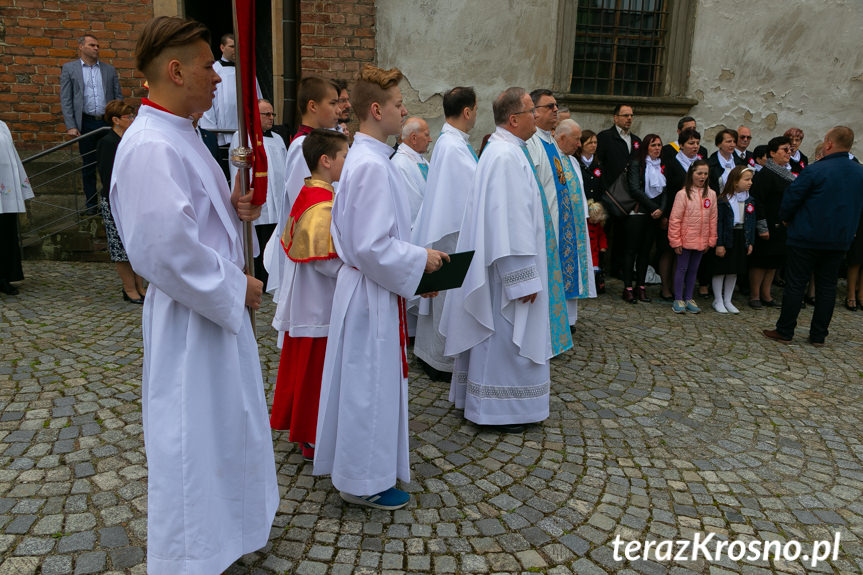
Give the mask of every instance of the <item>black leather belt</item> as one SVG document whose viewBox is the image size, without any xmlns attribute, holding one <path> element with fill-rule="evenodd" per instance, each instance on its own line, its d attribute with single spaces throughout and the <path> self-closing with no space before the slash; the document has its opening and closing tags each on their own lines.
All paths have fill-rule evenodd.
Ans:
<svg viewBox="0 0 863 575">
<path fill-rule="evenodd" d="M 100 122 L 104 121 L 104 118 L 99 116 L 94 116 L 87 114 L 82 114 L 83 118 L 91 120 Z"/>
</svg>

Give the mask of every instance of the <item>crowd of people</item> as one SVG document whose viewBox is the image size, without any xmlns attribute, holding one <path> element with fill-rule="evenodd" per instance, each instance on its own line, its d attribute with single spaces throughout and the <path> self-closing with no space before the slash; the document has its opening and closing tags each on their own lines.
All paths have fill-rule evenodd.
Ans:
<svg viewBox="0 0 863 575">
<path fill-rule="evenodd" d="M 450 382 L 449 399 L 473 424 L 495 432 L 519 433 L 549 417 L 551 359 L 572 347 L 580 301 L 606 291 L 606 272 L 623 280 L 622 299 L 630 304 L 649 303 L 647 275 L 651 266 L 661 278 L 660 294 L 676 313 L 700 313 L 695 291 L 712 292 L 715 312 L 738 314 L 732 299 L 739 277 L 746 279 L 750 308 L 776 306 L 770 289 L 782 269 L 786 287 L 779 322 L 763 335 L 784 344 L 792 340 L 801 305 L 815 303 L 809 342 L 823 346 L 833 310 L 839 266 L 848 253 L 849 310 L 863 297 L 861 225 L 863 210 L 863 169 L 850 154 L 854 132 L 840 125 L 828 131 L 811 166 L 799 149 L 804 134 L 794 127 L 750 153 L 751 132 L 746 126 L 718 131 L 709 157 L 692 117 L 681 118 L 675 139 L 665 145 L 658 134 L 633 135 L 633 107 L 617 105 L 611 127 L 594 133 L 562 114 L 552 90 L 508 87 L 490 103 L 496 128 L 476 151 L 469 140 L 481 105 L 473 88 L 458 86 L 443 94 L 444 123 L 429 160 L 425 156 L 433 139 L 424 118 L 409 117 L 400 92 L 401 71 L 366 65 L 351 88 L 323 78 L 305 77 L 297 90 L 301 124 L 286 142 L 274 128 L 272 103 L 258 100 L 270 168 L 267 203 L 258 207 L 226 176 L 206 142 L 207 132 L 231 108 L 234 37 L 221 38 L 222 60 L 214 66 L 207 28 L 191 20 L 159 16 L 144 26 L 136 47 L 136 65 L 150 88 L 137 113 L 119 98 L 102 101 L 104 123 L 113 129 L 98 142 L 103 218 L 126 301 L 143 305 L 143 423 L 148 464 L 148 570 L 152 573 L 219 573 L 241 555 L 264 546 L 279 502 L 271 430 L 286 432 L 318 475 L 329 475 L 342 500 L 387 511 L 406 506 L 411 497 L 396 481 L 410 482 L 407 381 L 409 345 L 430 377 Z M 272 408 L 268 416 L 258 351 L 247 309 L 257 309 L 267 291 L 277 303 L 273 323 L 281 353 Z M 460 288 L 444 291 L 418 287 L 457 256 L 472 256 Z M 253 270 L 244 267 L 241 222 L 255 222 L 260 253 Z M 345 126 L 353 112 L 360 125 L 352 140 Z M 18 187 L 27 188 L 22 168 Z"/>
</svg>

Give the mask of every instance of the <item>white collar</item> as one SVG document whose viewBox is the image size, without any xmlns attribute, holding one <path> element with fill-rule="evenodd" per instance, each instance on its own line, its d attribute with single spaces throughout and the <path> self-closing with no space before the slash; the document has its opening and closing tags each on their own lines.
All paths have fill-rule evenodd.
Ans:
<svg viewBox="0 0 863 575">
<path fill-rule="evenodd" d="M 621 138 L 626 139 L 630 138 L 630 132 L 626 131 L 626 132 L 621 128 L 615 124 L 615 128 L 616 128 Z"/>
<path fill-rule="evenodd" d="M 441 130 L 441 134 L 448 133 L 457 134 L 463 138 L 466 142 L 469 141 L 469 134 L 459 129 L 452 125 L 448 122 L 444 122 L 443 126 Z"/>
<path fill-rule="evenodd" d="M 394 151 L 386 142 L 382 142 L 373 137 L 361 132 L 357 132 L 354 136 L 354 145 L 360 144 L 363 147 L 367 147 L 372 151 L 388 159 Z"/>
<path fill-rule="evenodd" d="M 89 67 L 94 67 L 98 68 L 99 66 L 99 62 L 98 60 L 91 66 L 87 64 L 86 63 L 83 59 L 79 59 L 82 65 L 82 66 Z"/>
<path fill-rule="evenodd" d="M 745 158 L 746 153 L 746 149 L 742 151 L 735 147 L 734 152 L 738 157 Z"/>
<path fill-rule="evenodd" d="M 419 163 L 427 163 L 426 159 L 422 155 L 403 142 L 398 145 L 397 153 L 403 154 L 409 157 L 413 161 Z"/>
<path fill-rule="evenodd" d="M 497 126 L 494 133 L 491 135 L 496 139 L 500 139 L 506 142 L 517 146 L 522 148 L 526 147 L 526 142 L 519 137 L 512 133 L 508 130 L 502 127 Z"/>
<path fill-rule="evenodd" d="M 536 126 L 536 133 L 537 137 L 549 143 L 556 143 L 552 136 L 552 132 L 543 129 Z"/>
</svg>

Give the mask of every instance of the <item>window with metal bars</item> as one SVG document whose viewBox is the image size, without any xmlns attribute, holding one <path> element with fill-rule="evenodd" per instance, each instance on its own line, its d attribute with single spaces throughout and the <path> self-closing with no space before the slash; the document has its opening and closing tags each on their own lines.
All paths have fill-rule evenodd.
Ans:
<svg viewBox="0 0 863 575">
<path fill-rule="evenodd" d="M 663 64 L 665 59 L 666 39 L 669 24 L 668 9 L 669 0 L 578 0 L 571 93 L 576 94 L 635 96 L 653 97 L 662 95 Z"/>
</svg>

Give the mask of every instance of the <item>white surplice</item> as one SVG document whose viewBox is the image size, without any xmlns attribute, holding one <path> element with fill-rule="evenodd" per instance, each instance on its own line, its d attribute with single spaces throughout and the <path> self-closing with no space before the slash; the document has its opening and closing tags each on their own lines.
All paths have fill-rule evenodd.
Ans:
<svg viewBox="0 0 863 575">
<path fill-rule="evenodd" d="M 306 135 L 297 136 L 289 145 L 285 159 L 284 178 L 284 185 L 282 189 L 272 188 L 273 194 L 279 194 L 279 213 L 276 227 L 264 250 L 263 260 L 264 266 L 269 275 L 268 283 L 264 290 L 273 293 L 273 300 L 279 302 L 279 289 L 285 279 L 284 274 L 288 259 L 281 244 L 281 239 L 288 221 L 292 207 L 302 188 L 306 178 L 310 177 L 311 173 L 304 158 L 302 151 L 302 145 Z"/>
<path fill-rule="evenodd" d="M 21 213 L 26 212 L 25 200 L 32 199 L 34 195 L 32 188 L 14 144 L 11 132 L 4 122 L 0 120 L 0 214 Z"/>
<path fill-rule="evenodd" d="M 339 271 L 335 292 L 321 388 L 314 467 L 314 475 L 331 474 L 333 486 L 352 495 L 372 495 L 394 486 L 397 478 L 407 483 L 410 479 L 408 432 L 408 403 L 407 380 L 402 371 L 405 348 L 400 342 L 399 297 L 411 297 L 414 293 L 426 266 L 427 250 L 410 243 L 410 212 L 401 175 L 389 159 L 391 146 L 358 132 L 347 156 L 333 207 L 331 228 L 335 247 L 345 265 Z"/>
<path fill-rule="evenodd" d="M 240 222 L 230 202 L 229 191 L 223 173 L 187 119 L 144 105 L 118 147 L 110 190 L 110 202 L 116 225 L 134 270 L 151 282 L 143 309 L 142 328 L 144 341 L 142 418 L 148 469 L 147 569 L 150 575 L 209 575 L 222 572 L 238 558 L 266 545 L 279 500 L 273 449 L 257 346 L 245 306 L 246 283 Z"/>
<path fill-rule="evenodd" d="M 225 66 L 218 60 L 213 64 L 213 68 L 220 77 L 222 81 L 218 84 L 211 108 L 205 112 L 199 121 L 199 127 L 208 130 L 237 130 L 238 115 L 236 85 L 236 66 Z M 228 144 L 231 139 L 231 133 L 218 133 L 218 142 L 220 146 Z M 256 91 L 258 100 L 262 97 L 260 86 L 256 80 Z"/>
<path fill-rule="evenodd" d="M 467 134 L 448 123 L 444 123 L 441 133 L 433 149 L 425 197 L 414 229 L 413 240 L 418 245 L 450 253 L 455 252 L 467 197 L 472 185 L 477 166 L 477 160 L 470 145 Z M 414 300 L 411 307 L 416 309 L 418 316 L 413 354 L 435 369 L 447 373 L 453 371 L 453 359 L 444 355 L 445 339 L 438 326 L 448 292 L 443 292 L 437 298 Z"/>
<path fill-rule="evenodd" d="M 554 227 L 554 237 L 559 240 L 559 210 L 556 184 L 555 186 L 556 173 L 550 163 L 542 141 L 553 143 L 561 159 L 567 157 L 560 149 L 550 132 L 537 127 L 536 132 L 527 142 L 527 146 L 548 205 L 550 214 Z M 570 325 L 575 325 L 577 320 L 578 302 L 577 298 L 566 299 L 567 314 Z M 583 182 L 580 182 L 582 189 L 583 195 Z M 594 274 L 588 274 L 592 278 Z"/>
<path fill-rule="evenodd" d="M 266 202 L 262 207 L 261 216 L 254 221 L 254 225 L 276 224 L 278 220 L 285 182 L 285 171 L 287 152 L 284 142 L 281 137 L 277 136 L 264 136 L 263 141 L 267 159 L 267 191 Z M 230 144 L 231 150 L 239 146 L 239 134 L 235 131 Z M 230 182 L 234 181 L 238 169 L 230 163 Z"/>
<path fill-rule="evenodd" d="M 441 329 L 446 337 L 446 355 L 457 355 L 449 399 L 465 411 L 465 418 L 478 424 L 512 424 L 537 422 L 546 419 L 549 413 L 550 374 L 549 360 L 552 355 L 549 319 L 545 224 L 540 194 L 522 140 L 499 126 L 491 136 L 480 160 L 468 202 L 458 244 L 457 251 L 476 250 L 463 287 L 450 292 L 444 307 Z M 534 303 L 522 303 L 519 298 L 537 293 Z"/>
<path fill-rule="evenodd" d="M 424 165 L 427 174 L 429 164 L 423 156 L 404 143 L 400 143 L 396 152 L 391 161 L 402 174 L 406 185 L 405 192 L 409 201 L 411 222 L 413 228 L 425 194 L 427 181 L 419 165 Z"/>
</svg>

